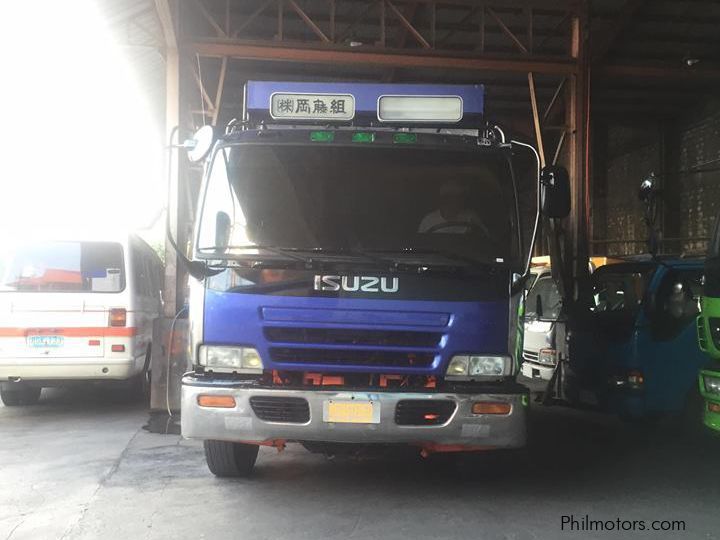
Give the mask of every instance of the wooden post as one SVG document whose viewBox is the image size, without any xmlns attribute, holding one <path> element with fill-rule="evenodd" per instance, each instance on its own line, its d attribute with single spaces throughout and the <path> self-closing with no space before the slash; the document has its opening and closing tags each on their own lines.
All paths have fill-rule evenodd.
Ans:
<svg viewBox="0 0 720 540">
<path fill-rule="evenodd" d="M 566 123 L 569 127 L 569 138 L 567 146 L 567 167 L 570 174 L 572 199 L 572 209 L 569 222 L 570 226 L 565 243 L 565 255 L 568 267 L 565 269 L 575 286 L 574 299 L 581 302 L 589 287 L 588 262 L 589 251 L 588 244 L 588 177 L 585 165 L 587 116 L 586 101 L 588 96 L 587 81 L 587 66 L 585 55 L 583 28 L 586 21 L 577 14 L 571 18 L 571 40 L 570 49 L 572 57 L 576 60 L 578 68 L 569 78 L 567 89 Z"/>
<path fill-rule="evenodd" d="M 533 118 L 533 124 L 535 132 L 538 151 L 539 154 L 541 167 L 545 167 L 546 163 L 543 141 L 542 134 L 542 128 L 540 122 L 540 118 L 539 114 L 533 73 L 529 71 L 528 76 L 529 91 Z"/>
<path fill-rule="evenodd" d="M 156 0 L 156 9 L 162 26 L 165 39 L 165 79 L 166 93 L 165 134 L 166 144 L 170 144 L 170 136 L 180 122 L 180 60 L 177 45 L 174 14 L 177 7 L 172 0 Z M 178 258 L 166 236 L 165 241 L 165 281 L 164 285 L 165 317 L 174 317 L 177 310 Z M 178 152 L 169 150 L 172 154 L 165 164 L 170 169 L 165 172 L 169 180 L 167 199 L 168 222 L 171 230 L 169 231 L 176 239 L 178 231 L 179 169 Z"/>
<path fill-rule="evenodd" d="M 226 74 L 227 69 L 228 57 L 223 57 L 221 63 L 220 71 L 217 90 L 213 108 L 212 125 L 216 127 L 217 123 L 221 106 Z"/>
</svg>

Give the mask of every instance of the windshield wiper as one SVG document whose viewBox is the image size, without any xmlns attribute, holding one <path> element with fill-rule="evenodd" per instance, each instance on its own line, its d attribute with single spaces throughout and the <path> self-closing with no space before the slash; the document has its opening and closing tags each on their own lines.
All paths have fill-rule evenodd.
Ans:
<svg viewBox="0 0 720 540">
<path fill-rule="evenodd" d="M 395 250 L 369 250 L 373 252 L 402 255 L 415 255 L 419 256 L 426 255 L 430 255 L 441 256 L 452 261 L 465 263 L 466 266 L 471 266 L 475 267 L 479 266 L 488 267 L 499 263 L 475 258 L 451 251 L 439 249 L 407 247 Z M 423 264 L 430 266 L 449 266 L 436 263 L 424 261 Z M 421 261 L 423 257 L 419 257 Z"/>
<path fill-rule="evenodd" d="M 322 247 L 300 248 L 279 247 L 263 245 L 249 245 L 229 246 L 224 251 L 239 250 L 260 250 L 289 259 L 299 261 L 310 267 L 318 262 L 331 260 L 330 257 L 341 256 L 356 258 L 361 258 L 366 261 L 384 266 L 391 267 L 396 266 L 393 260 L 381 257 L 371 255 L 362 251 L 343 248 L 326 248 Z M 219 258 L 228 259 L 227 255 L 224 252 Z M 308 256 L 303 254 L 311 254 Z"/>
<path fill-rule="evenodd" d="M 229 246 L 223 249 L 223 252 L 208 258 L 223 260 L 232 258 L 228 256 L 227 252 L 233 250 L 256 250 L 263 251 L 289 259 L 299 261 L 309 266 L 313 264 L 313 259 L 309 257 L 305 257 L 295 253 L 296 250 L 292 248 L 286 248 L 262 245 L 255 245 L 247 244 L 249 245 Z M 252 256 L 257 256 L 253 254 Z"/>
<path fill-rule="evenodd" d="M 333 248 L 317 247 L 306 250 L 311 252 L 321 254 L 354 257 L 360 257 L 370 262 L 390 267 L 395 266 L 396 263 L 391 259 L 373 255 L 363 250 L 343 248 Z"/>
</svg>

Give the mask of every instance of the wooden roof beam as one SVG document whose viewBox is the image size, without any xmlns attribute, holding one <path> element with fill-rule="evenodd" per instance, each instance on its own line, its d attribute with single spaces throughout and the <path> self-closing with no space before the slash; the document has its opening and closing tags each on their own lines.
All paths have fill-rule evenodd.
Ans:
<svg viewBox="0 0 720 540">
<path fill-rule="evenodd" d="M 297 44 L 284 45 L 233 42 L 224 41 L 197 41 L 184 43 L 185 51 L 202 56 L 221 58 L 225 56 L 236 59 L 320 63 L 329 64 L 366 65 L 382 67 L 446 69 L 500 72 L 527 72 L 532 71 L 537 74 L 547 74 L 566 75 L 576 72 L 577 66 L 575 61 L 550 60 L 530 57 L 516 58 L 501 58 L 485 56 L 456 56 L 433 54 L 394 54 L 378 49 L 350 50 L 346 48 L 332 48 L 298 47 Z"/>
</svg>

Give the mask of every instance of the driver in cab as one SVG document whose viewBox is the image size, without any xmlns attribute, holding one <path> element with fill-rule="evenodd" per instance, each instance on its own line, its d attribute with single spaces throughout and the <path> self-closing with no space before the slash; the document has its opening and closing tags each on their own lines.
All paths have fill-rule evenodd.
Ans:
<svg viewBox="0 0 720 540">
<path fill-rule="evenodd" d="M 468 191 L 457 181 L 448 181 L 441 185 L 439 192 L 440 205 L 438 209 L 427 214 L 421 221 L 418 228 L 419 233 L 443 233 L 466 234 L 477 230 L 489 236 L 487 229 L 477 213 L 467 206 Z"/>
</svg>

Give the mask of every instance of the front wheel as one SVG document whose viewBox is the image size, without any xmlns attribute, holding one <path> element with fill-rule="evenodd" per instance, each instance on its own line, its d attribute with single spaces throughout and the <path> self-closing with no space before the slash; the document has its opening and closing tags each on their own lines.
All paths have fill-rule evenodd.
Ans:
<svg viewBox="0 0 720 540">
<path fill-rule="evenodd" d="M 41 387 L 32 387 L 20 384 L 9 387 L 3 386 L 0 390 L 0 398 L 3 401 L 4 405 L 9 407 L 16 406 L 31 405 L 36 404 L 39 400 L 41 392 Z"/>
<path fill-rule="evenodd" d="M 256 461 L 259 449 L 258 445 L 211 440 L 205 440 L 204 445 L 205 455 L 208 467 L 215 476 L 222 477 L 248 477 L 252 471 Z"/>
</svg>

